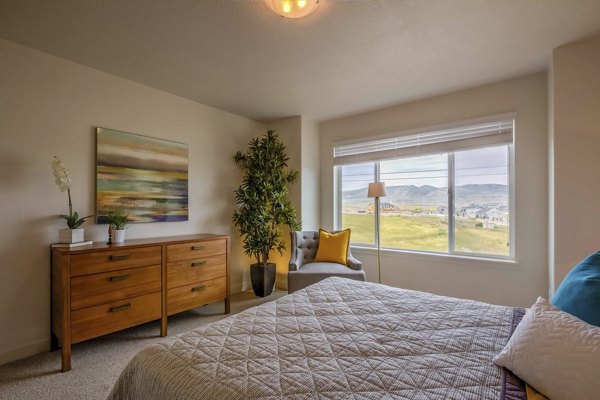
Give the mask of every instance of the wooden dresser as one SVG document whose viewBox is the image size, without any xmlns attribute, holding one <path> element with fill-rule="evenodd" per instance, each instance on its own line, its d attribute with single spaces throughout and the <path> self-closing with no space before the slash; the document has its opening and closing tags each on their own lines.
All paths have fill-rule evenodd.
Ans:
<svg viewBox="0 0 600 400">
<path fill-rule="evenodd" d="M 52 311 L 51 316 L 52 350 L 62 347 L 62 371 L 71 370 L 71 345 L 93 338 L 154 320 L 161 320 L 160 335 L 167 336 L 167 316 L 218 301 L 225 301 L 225 313 L 230 313 L 229 278 L 229 237 L 221 235 L 199 234 L 194 235 L 132 240 L 119 244 L 108 245 L 101 243 L 71 249 L 56 247 L 52 248 L 52 270 L 51 281 Z"/>
</svg>

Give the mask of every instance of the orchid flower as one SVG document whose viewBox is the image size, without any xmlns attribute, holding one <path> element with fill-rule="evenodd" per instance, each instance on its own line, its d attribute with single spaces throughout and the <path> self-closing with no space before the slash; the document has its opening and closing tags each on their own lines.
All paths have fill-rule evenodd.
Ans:
<svg viewBox="0 0 600 400">
<path fill-rule="evenodd" d="M 62 193 L 63 192 L 67 191 L 69 207 L 69 215 L 61 215 L 67 222 L 69 229 L 78 229 L 86 220 L 94 215 L 85 216 L 87 217 L 79 218 L 78 212 L 73 212 L 71 194 L 71 182 L 70 175 L 64 164 L 62 162 L 58 157 L 54 156 L 52 162 L 52 166 L 55 182 Z"/>
<path fill-rule="evenodd" d="M 71 182 L 70 175 L 68 171 L 65 166 L 60 159 L 54 156 L 52 162 L 53 173 L 55 178 L 55 182 L 61 191 L 62 192 L 69 191 L 71 188 Z"/>
</svg>

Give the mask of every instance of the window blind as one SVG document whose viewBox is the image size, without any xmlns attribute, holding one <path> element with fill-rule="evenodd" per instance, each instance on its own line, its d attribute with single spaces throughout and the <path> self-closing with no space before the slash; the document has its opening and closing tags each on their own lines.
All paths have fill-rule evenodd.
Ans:
<svg viewBox="0 0 600 400">
<path fill-rule="evenodd" d="M 339 165 L 422 155 L 444 153 L 459 150 L 494 146 L 504 144 L 509 144 L 513 143 L 514 116 L 481 122 L 472 123 L 449 128 L 430 130 L 413 134 L 400 135 L 357 143 L 334 145 L 334 164 Z"/>
</svg>

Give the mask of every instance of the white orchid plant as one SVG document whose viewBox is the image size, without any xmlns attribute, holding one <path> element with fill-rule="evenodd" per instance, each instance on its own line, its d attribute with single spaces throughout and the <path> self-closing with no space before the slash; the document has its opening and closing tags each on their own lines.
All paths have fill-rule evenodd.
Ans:
<svg viewBox="0 0 600 400">
<path fill-rule="evenodd" d="M 64 164 L 62 162 L 58 157 L 54 156 L 52 162 L 52 167 L 55 181 L 61 192 L 67 192 L 68 196 L 69 215 L 59 215 L 66 220 L 69 229 L 77 229 L 89 218 L 95 215 L 91 215 L 80 218 L 78 213 L 73 211 L 71 195 L 71 182 L 70 175 Z"/>
</svg>

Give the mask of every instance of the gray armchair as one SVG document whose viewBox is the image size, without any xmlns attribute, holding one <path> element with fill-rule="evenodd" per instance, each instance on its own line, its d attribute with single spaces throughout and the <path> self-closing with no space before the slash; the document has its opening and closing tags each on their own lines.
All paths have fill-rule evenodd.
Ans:
<svg viewBox="0 0 600 400">
<path fill-rule="evenodd" d="M 326 278 L 336 276 L 361 281 L 365 281 L 365 272 L 362 270 L 363 264 L 351 255 L 350 249 L 348 249 L 348 266 L 340 264 L 328 262 L 314 262 L 319 243 L 319 232 L 311 231 L 296 231 L 291 233 L 291 258 L 289 263 L 288 282 L 288 292 L 292 293 L 305 287 L 318 282 Z"/>
</svg>

